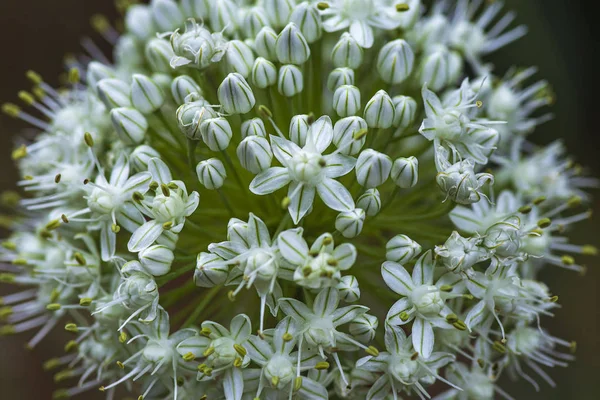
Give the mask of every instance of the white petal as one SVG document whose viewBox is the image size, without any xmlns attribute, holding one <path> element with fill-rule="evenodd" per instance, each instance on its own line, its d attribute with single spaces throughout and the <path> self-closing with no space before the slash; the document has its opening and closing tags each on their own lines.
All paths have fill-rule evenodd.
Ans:
<svg viewBox="0 0 600 400">
<path fill-rule="evenodd" d="M 386 349 L 392 353 L 399 353 L 402 349 L 407 339 L 406 335 L 403 329 L 397 326 L 386 324 L 385 331 L 385 343 Z"/>
<path fill-rule="evenodd" d="M 257 217 L 252 213 L 250 213 L 248 224 L 248 240 L 251 245 L 255 245 L 261 247 L 269 246 L 271 242 L 269 231 L 266 225 L 262 220 Z"/>
<path fill-rule="evenodd" d="M 298 224 L 301 219 L 305 216 L 311 207 L 314 201 L 315 192 L 315 188 L 309 185 L 292 182 L 289 187 L 288 192 L 288 197 L 290 198 L 290 202 L 288 209 L 294 223 L 294 224 Z M 302 185 L 302 187 L 297 191 L 298 185 Z"/>
<path fill-rule="evenodd" d="M 328 19 L 323 22 L 323 29 L 327 32 L 335 32 L 345 28 L 350 25 L 350 20 L 344 18 L 340 15 L 335 15 Z"/>
<path fill-rule="evenodd" d="M 408 319 L 404 322 L 400 317 L 401 312 L 406 312 L 412 308 L 413 306 L 408 298 L 402 298 L 392 305 L 392 306 L 389 310 L 386 317 L 386 322 L 393 326 L 397 326 L 406 324 L 414 319 L 414 314 Z"/>
<path fill-rule="evenodd" d="M 326 317 L 332 314 L 336 309 L 339 303 L 339 294 L 336 288 L 329 287 L 320 291 L 316 297 L 314 301 L 313 308 L 314 314 L 320 317 Z"/>
<path fill-rule="evenodd" d="M 264 195 L 269 194 L 283 187 L 290 182 L 290 177 L 287 168 L 281 167 L 271 167 L 257 175 L 250 184 L 249 188 L 252 193 L 259 195 Z"/>
<path fill-rule="evenodd" d="M 409 296 L 414 288 L 414 285 L 411 277 L 404 267 L 397 263 L 389 261 L 385 261 L 382 265 L 381 273 L 384 280 L 388 287 L 396 293 L 405 296 Z"/>
<path fill-rule="evenodd" d="M 303 265 L 305 259 L 308 255 L 308 246 L 306 242 L 298 232 L 289 230 L 283 232 L 278 236 L 277 241 L 278 247 L 282 255 L 286 260 L 295 265 Z"/>
<path fill-rule="evenodd" d="M 341 270 L 346 270 L 353 266 L 356 260 L 357 255 L 357 251 L 354 245 L 347 243 L 345 243 L 334 249 L 333 255 L 338 263 L 338 268 Z"/>
<path fill-rule="evenodd" d="M 380 378 L 378 378 L 368 392 L 365 400 L 382 400 L 387 397 L 390 393 L 392 388 L 389 382 L 389 378 L 387 374 L 383 374 Z"/>
<path fill-rule="evenodd" d="M 239 314 L 232 319 L 230 327 L 230 333 L 237 343 L 244 343 L 251 334 L 251 324 L 250 320 L 248 316 L 244 314 Z"/>
<path fill-rule="evenodd" d="M 197 208 L 199 204 L 199 199 L 200 201 L 199 194 L 195 191 L 190 194 L 186 203 L 185 210 L 185 216 L 188 217 L 194 213 Z"/>
<path fill-rule="evenodd" d="M 326 176 L 330 178 L 335 178 L 346 175 L 354 168 L 356 163 L 356 159 L 352 157 L 342 154 L 338 153 L 336 154 L 328 155 L 324 157 L 326 162 L 326 166 L 324 171 Z"/>
<path fill-rule="evenodd" d="M 359 316 L 364 314 L 370 309 L 364 306 L 358 305 L 350 305 L 352 306 L 343 307 L 335 311 L 332 316 L 333 325 L 337 327 L 337 326 L 342 325 L 348 323 L 352 321 Z"/>
<path fill-rule="evenodd" d="M 314 315 L 312 311 L 303 303 L 295 299 L 289 298 L 281 298 L 279 301 L 279 306 L 282 311 L 287 315 L 291 316 L 295 320 L 299 322 L 303 322 L 309 319 Z"/>
<path fill-rule="evenodd" d="M 352 22 L 350 26 L 349 32 L 356 40 L 360 46 L 364 48 L 368 48 L 372 47 L 374 40 L 374 34 L 372 28 L 366 22 L 357 20 Z"/>
<path fill-rule="evenodd" d="M 126 182 L 129 175 L 129 164 L 124 154 L 122 154 L 118 159 L 112 170 L 110 178 L 110 185 L 118 187 L 122 187 Z"/>
<path fill-rule="evenodd" d="M 149 172 L 141 172 L 132 176 L 123 183 L 123 190 L 129 194 L 133 194 L 133 192 L 138 192 L 144 194 L 148 191 L 150 183 L 152 180 L 152 174 Z"/>
<path fill-rule="evenodd" d="M 349 191 L 340 183 L 330 178 L 325 178 L 317 187 L 317 191 L 320 197 L 327 206 L 332 209 L 338 211 L 351 211 L 356 207 Z"/>
<path fill-rule="evenodd" d="M 414 267 L 412 274 L 412 280 L 415 285 L 431 285 L 433 282 L 433 275 L 435 267 L 435 263 L 432 250 L 428 250 L 418 259 Z"/>
<path fill-rule="evenodd" d="M 274 135 L 270 135 L 271 145 L 273 153 L 278 160 L 285 166 L 290 159 L 301 150 L 299 146 L 294 143 L 290 141 Z"/>
<path fill-rule="evenodd" d="M 430 118 L 435 117 L 443 113 L 444 108 L 441 102 L 436 94 L 427 88 L 427 85 L 425 84 L 422 89 L 422 95 L 424 103 L 426 114 Z"/>
<path fill-rule="evenodd" d="M 104 223 L 101 229 L 101 257 L 103 261 L 108 261 L 112 259 L 115 255 L 116 243 L 116 235 L 111 229 L 111 223 Z"/>
<path fill-rule="evenodd" d="M 311 147 L 317 151 L 315 152 L 321 153 L 327 149 L 331 143 L 333 139 L 333 126 L 331 120 L 329 116 L 322 116 L 314 122 L 310 127 L 308 133 L 306 142 L 308 146 L 315 146 Z"/>
<path fill-rule="evenodd" d="M 473 327 L 477 326 L 483 319 L 486 315 L 485 301 L 482 300 L 472 307 L 465 318 L 464 322 L 470 332 Z"/>
<path fill-rule="evenodd" d="M 145 223 L 136 230 L 131 237 L 128 243 L 128 250 L 131 252 L 138 252 L 148 247 L 154 243 L 158 237 L 162 234 L 163 230 L 162 224 L 156 221 L 152 220 Z"/>
<path fill-rule="evenodd" d="M 167 165 L 163 161 L 158 158 L 151 158 L 148 164 L 148 169 L 152 176 L 153 180 L 161 184 L 169 184 L 172 180 L 172 176 L 170 171 Z"/>
<path fill-rule="evenodd" d="M 263 366 L 267 364 L 269 360 L 273 355 L 273 351 L 271 347 L 267 341 L 256 336 L 251 336 L 248 340 L 244 345 L 248 352 L 249 357 L 254 361 L 261 366 Z"/>
<path fill-rule="evenodd" d="M 416 318 L 413 324 L 412 331 L 412 342 L 415 349 L 420 355 L 424 359 L 429 358 L 433 350 L 434 342 L 434 337 L 433 328 L 430 322 L 422 318 Z"/>
<path fill-rule="evenodd" d="M 243 392 L 244 385 L 244 381 L 243 377 L 242 368 L 229 368 L 224 372 L 223 388 L 226 400 L 241 400 Z"/>
<path fill-rule="evenodd" d="M 302 384 L 299 391 L 300 398 L 307 400 L 328 400 L 328 393 L 326 389 L 322 384 L 315 381 L 307 377 L 302 377 Z"/>
<path fill-rule="evenodd" d="M 119 214 L 117 214 L 117 223 L 126 230 L 130 232 L 133 232 L 143 224 L 144 224 L 145 220 L 142 214 L 133 204 L 129 203 L 125 203 L 120 207 Z"/>
</svg>

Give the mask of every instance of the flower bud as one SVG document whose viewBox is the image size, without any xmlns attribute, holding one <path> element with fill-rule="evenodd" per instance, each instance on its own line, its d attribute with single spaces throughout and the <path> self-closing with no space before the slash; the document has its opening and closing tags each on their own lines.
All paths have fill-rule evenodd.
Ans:
<svg viewBox="0 0 600 400">
<path fill-rule="evenodd" d="M 206 0 L 180 0 L 180 5 L 182 9 L 185 16 L 189 18 L 194 18 L 199 20 L 204 19 L 208 16 L 208 8 Z"/>
<path fill-rule="evenodd" d="M 200 96 L 202 95 L 202 90 L 195 80 L 189 76 L 185 75 L 181 75 L 172 80 L 171 87 L 171 93 L 176 104 L 182 104 L 186 102 L 186 99 L 190 94 L 195 93 Z"/>
<path fill-rule="evenodd" d="M 367 190 L 364 194 L 359 197 L 357 201 L 357 207 L 363 209 L 367 216 L 374 216 L 380 211 L 381 207 L 381 203 L 380 194 L 376 188 L 372 188 Z"/>
<path fill-rule="evenodd" d="M 333 100 L 333 107 L 339 116 L 343 117 L 355 115 L 361 109 L 361 102 L 360 91 L 357 87 L 350 85 L 343 85 L 338 87 L 334 93 Z"/>
<path fill-rule="evenodd" d="M 153 245 L 139 252 L 138 256 L 141 264 L 147 272 L 154 276 L 160 276 L 164 275 L 170 271 L 171 265 L 174 259 L 173 251 L 167 247 L 162 245 Z"/>
<path fill-rule="evenodd" d="M 357 140 L 356 135 L 367 129 L 367 124 L 365 120 L 360 117 L 353 116 L 349 117 L 343 118 L 336 122 L 334 126 L 333 143 L 339 149 L 340 153 L 347 155 L 355 155 L 360 151 L 366 140 L 366 135 L 362 135 Z"/>
<path fill-rule="evenodd" d="M 421 253 L 422 248 L 419 244 L 405 235 L 401 234 L 395 236 L 386 243 L 386 260 L 396 262 L 401 264 L 406 263 L 412 260 Z"/>
<path fill-rule="evenodd" d="M 307 61 L 310 56 L 310 49 L 306 40 L 298 28 L 294 23 L 289 23 L 281 32 L 277 37 L 276 46 L 276 52 L 278 60 L 283 64 L 295 64 L 300 65 Z"/>
<path fill-rule="evenodd" d="M 224 56 L 224 60 L 227 66 L 227 71 L 238 73 L 245 78 L 249 77 L 255 59 L 254 55 L 250 47 L 242 41 L 236 40 L 232 40 L 227 43 L 227 45 Z"/>
<path fill-rule="evenodd" d="M 273 61 L 277 61 L 276 45 L 277 39 L 277 34 L 270 26 L 264 26 L 259 32 L 256 37 L 254 44 L 255 50 L 258 55 L 268 60 Z"/>
<path fill-rule="evenodd" d="M 289 129 L 289 134 L 290 140 L 297 144 L 299 147 L 304 147 L 309 129 L 311 124 L 309 115 L 303 114 L 292 116 Z"/>
<path fill-rule="evenodd" d="M 200 130 L 202 139 L 209 149 L 213 151 L 221 151 L 227 148 L 233 135 L 231 125 L 225 117 L 208 118 L 200 124 Z"/>
<path fill-rule="evenodd" d="M 338 68 L 345 67 L 355 70 L 361 66 L 363 59 L 363 49 L 349 33 L 344 33 L 334 47 L 331 54 L 333 65 Z"/>
<path fill-rule="evenodd" d="M 458 79 L 462 70 L 462 59 L 458 53 L 450 51 L 441 45 L 437 50 L 428 55 L 421 63 L 420 80 L 421 84 L 426 84 L 432 91 L 439 91 L 445 87 Z"/>
<path fill-rule="evenodd" d="M 181 25 L 184 20 L 184 17 L 177 3 L 172 0 L 152 0 L 150 5 L 154 22 L 160 32 L 173 31 Z"/>
<path fill-rule="evenodd" d="M 160 158 L 160 153 L 153 148 L 147 145 L 141 145 L 136 147 L 132 153 L 131 152 L 130 160 L 134 168 L 138 171 L 148 171 L 148 163 L 151 158 Z"/>
<path fill-rule="evenodd" d="M 273 85 L 277 82 L 277 70 L 274 64 L 266 59 L 262 57 L 258 57 L 255 61 L 251 73 L 252 81 L 256 87 L 260 89 L 264 89 Z"/>
<path fill-rule="evenodd" d="M 235 73 L 229 73 L 218 88 L 218 99 L 222 107 L 222 111 L 228 114 L 244 114 L 252 110 L 255 104 L 255 98 L 252 90 L 242 75 Z"/>
<path fill-rule="evenodd" d="M 98 90 L 97 85 L 101 80 L 106 79 L 114 78 L 115 74 L 114 70 L 108 66 L 96 61 L 93 61 L 88 64 L 87 68 L 86 77 L 86 82 L 89 88 L 93 90 L 98 95 Z"/>
<path fill-rule="evenodd" d="M 404 133 L 406 129 L 410 127 L 415 121 L 417 109 L 417 102 L 413 98 L 406 96 L 399 95 L 392 98 L 395 108 L 395 116 L 393 126 L 397 128 L 393 136 L 399 136 Z"/>
<path fill-rule="evenodd" d="M 132 78 L 131 95 L 132 104 L 136 109 L 145 114 L 150 114 L 159 109 L 164 103 L 165 99 L 163 91 L 156 83 L 146 76 L 141 74 L 134 74 Z"/>
<path fill-rule="evenodd" d="M 177 120 L 180 131 L 185 134 L 187 138 L 194 140 L 200 140 L 201 134 L 200 128 L 202 123 L 203 122 L 208 119 L 217 117 L 217 113 L 211 108 L 208 105 L 204 100 L 201 100 L 190 103 L 186 103 L 179 107 L 176 113 Z"/>
<path fill-rule="evenodd" d="M 279 71 L 278 82 L 278 90 L 280 94 L 286 97 L 291 97 L 303 91 L 303 75 L 301 70 L 295 65 L 288 64 L 281 66 Z"/>
<path fill-rule="evenodd" d="M 345 85 L 354 85 L 354 70 L 347 68 L 336 68 L 329 74 L 327 84 L 328 89 L 333 92 L 340 86 Z"/>
<path fill-rule="evenodd" d="M 199 162 L 196 167 L 196 171 L 199 182 L 205 187 L 210 190 L 219 189 L 223 184 L 227 176 L 225 168 L 222 162 L 214 157 L 210 159 Z"/>
<path fill-rule="evenodd" d="M 378 320 L 375 316 L 368 314 L 362 314 L 354 319 L 349 325 L 349 331 L 351 335 L 359 341 L 363 343 L 368 343 L 374 340 L 378 327 Z"/>
<path fill-rule="evenodd" d="M 468 271 L 476 264 L 488 258 L 488 252 L 484 247 L 480 247 L 481 238 L 477 237 L 473 238 L 462 238 L 458 232 L 454 231 L 444 244 L 443 246 L 436 246 L 435 252 L 441 263 L 445 267 L 450 271 L 455 273 Z"/>
<path fill-rule="evenodd" d="M 152 72 L 172 73 L 171 60 L 174 56 L 173 50 L 169 42 L 163 39 L 153 38 L 146 43 L 145 53 L 146 59 L 150 65 Z"/>
<path fill-rule="evenodd" d="M 127 32 L 135 36 L 139 41 L 144 41 L 156 34 L 158 28 L 155 25 L 152 11 L 149 6 L 140 4 L 135 4 L 128 7 L 125 17 L 125 27 Z"/>
<path fill-rule="evenodd" d="M 99 98 L 105 105 L 109 109 L 120 107 L 131 107 L 130 93 L 131 94 L 130 86 L 126 83 L 118 79 L 103 79 L 97 83 L 98 94 Z"/>
<path fill-rule="evenodd" d="M 256 136 L 265 137 L 267 136 L 265 127 L 263 121 L 259 118 L 254 118 L 244 121 L 241 125 L 241 135 L 243 139 L 249 136 Z"/>
<path fill-rule="evenodd" d="M 469 158 L 449 166 L 443 171 L 436 176 L 436 181 L 441 190 L 446 193 L 447 197 L 456 203 L 466 205 L 478 202 L 481 198 L 482 194 L 479 189 L 488 181 L 493 182 L 493 176 L 486 173 L 475 174 L 474 169 L 474 164 Z"/>
<path fill-rule="evenodd" d="M 336 289 L 338 289 L 341 300 L 348 302 L 352 302 L 357 301 L 360 297 L 360 290 L 359 286 L 358 281 L 354 276 L 350 275 L 346 275 L 341 278 L 340 282 L 336 285 Z"/>
<path fill-rule="evenodd" d="M 232 241 L 244 241 L 248 234 L 248 223 L 236 218 L 231 218 L 228 223 L 227 228 L 227 240 Z"/>
<path fill-rule="evenodd" d="M 398 187 L 403 188 L 408 188 L 412 187 L 416 185 L 418 181 L 418 159 L 413 156 L 406 158 L 402 157 L 395 160 L 392 167 L 391 173 L 391 177 Z"/>
<path fill-rule="evenodd" d="M 113 125 L 120 139 L 127 145 L 133 145 L 141 143 L 144 140 L 145 134 L 148 128 L 148 123 L 144 115 L 135 109 L 123 107 L 113 109 L 110 114 Z"/>
<path fill-rule="evenodd" d="M 255 6 L 246 11 L 241 24 L 242 30 L 247 38 L 255 38 L 262 28 L 269 25 L 269 24 L 265 9 L 259 6 Z"/>
<path fill-rule="evenodd" d="M 355 210 L 341 212 L 336 218 L 335 227 L 344 237 L 348 238 L 352 238 L 358 236 L 362 230 L 365 218 L 365 211 L 359 208 L 353 209 Z"/>
<path fill-rule="evenodd" d="M 221 258 L 214 254 L 202 252 L 198 254 L 194 276 L 194 281 L 197 287 L 212 287 L 217 286 L 225 282 L 229 273 L 229 269 L 227 265 L 224 264 Z"/>
<path fill-rule="evenodd" d="M 392 161 L 390 157 L 384 154 L 371 149 L 366 149 L 359 154 L 356 165 L 356 174 L 358 182 L 363 186 L 367 188 L 372 188 L 383 184 L 389 177 L 392 166 Z"/>
<path fill-rule="evenodd" d="M 388 128 L 392 126 L 395 116 L 395 109 L 392 100 L 385 90 L 379 90 L 368 102 L 365 107 L 364 114 L 364 118 L 370 128 Z"/>
<path fill-rule="evenodd" d="M 411 73 L 413 69 L 414 59 L 414 54 L 409 44 L 404 39 L 398 39 L 388 43 L 381 48 L 377 61 L 377 68 L 381 77 L 386 83 L 393 84 L 398 84 L 404 81 Z"/>
<path fill-rule="evenodd" d="M 295 6 L 294 0 L 263 0 L 263 6 L 267 14 L 269 20 L 275 28 L 283 27 L 289 20 L 292 12 Z"/>
<path fill-rule="evenodd" d="M 224 32 L 231 36 L 234 33 L 238 26 L 238 18 L 239 6 L 235 1 L 229 0 L 211 0 L 209 8 L 209 15 L 210 27 L 213 32 Z"/>
<path fill-rule="evenodd" d="M 303 2 L 297 5 L 296 5 L 290 17 L 290 21 L 296 24 L 308 43 L 312 43 L 320 39 L 323 33 L 321 16 L 315 5 L 307 2 Z"/>
<path fill-rule="evenodd" d="M 238 145 L 236 153 L 243 168 L 255 174 L 256 174 L 270 167 L 273 155 L 271 148 L 267 139 L 261 136 L 252 135 L 247 137 Z"/>
</svg>

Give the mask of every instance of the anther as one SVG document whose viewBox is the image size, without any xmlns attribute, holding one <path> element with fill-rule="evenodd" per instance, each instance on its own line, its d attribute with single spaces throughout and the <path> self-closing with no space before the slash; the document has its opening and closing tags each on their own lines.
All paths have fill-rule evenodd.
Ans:
<svg viewBox="0 0 600 400">
<path fill-rule="evenodd" d="M 234 344 L 233 347 L 240 356 L 245 357 L 247 354 L 247 350 L 242 346 L 238 344 Z"/>
<path fill-rule="evenodd" d="M 12 151 L 11 156 L 12 160 L 16 160 L 15 161 L 23 158 L 27 156 L 27 149 L 25 145 L 22 145 Z"/>
<path fill-rule="evenodd" d="M 379 353 L 378 349 L 373 346 L 370 346 L 364 351 L 368 354 L 374 357 L 376 357 L 380 354 Z"/>
<path fill-rule="evenodd" d="M 92 136 L 89 132 L 85 132 L 84 136 L 84 140 L 87 146 L 91 148 L 92 147 L 94 146 L 94 141 Z"/>
<path fill-rule="evenodd" d="M 458 320 L 452 323 L 452 325 L 457 329 L 461 331 L 465 331 L 467 328 L 466 324 L 462 321 L 460 320 Z"/>
<path fill-rule="evenodd" d="M 493 349 L 502 354 L 506 353 L 506 348 L 501 342 L 497 341 L 496 340 L 493 344 Z"/>
<path fill-rule="evenodd" d="M 322 11 L 328 9 L 330 7 L 328 3 L 326 2 L 320 2 L 318 3 L 317 4 L 317 9 L 321 10 Z"/>
<path fill-rule="evenodd" d="M 170 189 L 165 184 L 161 184 L 160 186 L 162 194 L 166 197 L 170 197 Z"/>
<path fill-rule="evenodd" d="M 46 309 L 50 311 L 56 311 L 61 309 L 61 305 L 57 303 L 51 303 L 46 306 Z"/>
<path fill-rule="evenodd" d="M 287 332 L 283 334 L 282 339 L 286 342 L 288 342 L 292 340 L 293 338 L 293 336 L 288 332 Z"/>
<path fill-rule="evenodd" d="M 69 332 L 73 333 L 77 333 L 78 332 L 78 328 L 76 324 L 74 323 L 69 323 L 65 325 L 64 329 Z"/>
<path fill-rule="evenodd" d="M 21 111 L 20 107 L 12 103 L 6 103 L 2 105 L 2 111 L 7 115 L 11 117 L 16 118 L 20 115 Z"/>
<path fill-rule="evenodd" d="M 75 252 L 73 256 L 76 261 L 80 266 L 84 266 L 87 264 L 86 261 L 85 257 L 80 253 L 79 252 Z"/>
<path fill-rule="evenodd" d="M 399 3 L 398 5 L 397 3 L 395 7 L 397 12 L 405 12 L 409 10 L 410 8 L 408 4 L 406 3 Z"/>
<path fill-rule="evenodd" d="M 93 300 L 90 298 L 81 298 L 79 302 L 80 305 L 86 307 L 90 305 L 91 304 Z"/>
<path fill-rule="evenodd" d="M 30 70 L 26 72 L 26 76 L 30 81 L 36 85 L 43 83 L 43 78 L 39 74 L 32 70 Z"/>
<path fill-rule="evenodd" d="M 315 366 L 315 369 L 320 370 L 324 370 L 328 369 L 330 365 L 329 363 L 325 361 L 320 361 L 322 362 L 318 362 Z"/>
<path fill-rule="evenodd" d="M 264 118 L 272 118 L 273 115 L 270 109 L 264 105 L 259 105 L 258 109 L 258 113 Z"/>
<path fill-rule="evenodd" d="M 26 91 L 19 91 L 18 95 L 19 99 L 28 105 L 32 105 L 35 103 L 36 103 L 35 97 L 33 95 Z"/>
<path fill-rule="evenodd" d="M 190 352 L 188 352 L 182 356 L 183 360 L 187 362 L 193 361 L 195 358 L 195 357 L 194 353 Z"/>
<path fill-rule="evenodd" d="M 281 208 L 283 209 L 287 209 L 289 206 L 291 202 L 291 200 L 290 198 L 286 196 L 286 198 L 285 196 L 281 202 Z"/>
<path fill-rule="evenodd" d="M 68 77 L 69 83 L 74 84 L 78 83 L 80 80 L 80 72 L 78 68 L 74 67 L 69 70 Z"/>
<path fill-rule="evenodd" d="M 550 218 L 543 218 L 537 222 L 538 227 L 544 229 L 550 226 L 552 222 Z"/>
<path fill-rule="evenodd" d="M 450 322 L 448 323 L 453 323 L 458 321 L 458 316 L 455 314 L 448 314 L 446 317 L 446 321 Z"/>
<path fill-rule="evenodd" d="M 111 227 L 111 231 L 116 234 L 120 232 L 121 229 L 119 225 L 115 224 L 112 224 Z"/>
</svg>

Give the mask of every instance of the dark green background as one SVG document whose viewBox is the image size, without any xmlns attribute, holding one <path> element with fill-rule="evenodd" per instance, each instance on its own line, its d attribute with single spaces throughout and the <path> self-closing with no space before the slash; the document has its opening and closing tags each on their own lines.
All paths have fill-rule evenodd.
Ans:
<svg viewBox="0 0 600 400">
<path fill-rule="evenodd" d="M 590 174 L 600 176 L 599 103 L 596 99 L 599 93 L 597 55 L 600 50 L 596 15 L 591 2 L 571 0 L 506 0 L 507 5 L 519 13 L 518 21 L 529 25 L 530 31 L 527 37 L 497 53 L 494 60 L 500 72 L 515 63 L 522 66 L 537 65 L 540 70 L 539 77 L 547 79 L 554 85 L 557 101 L 554 107 L 555 119 L 537 130 L 534 140 L 543 144 L 562 137 L 579 162 L 589 167 Z M 61 61 L 64 54 L 80 51 L 79 40 L 84 35 L 96 36 L 88 24 L 91 14 L 101 12 L 112 16 L 117 15 L 110 0 L 0 0 L 0 102 L 15 101 L 17 90 L 28 89 L 29 85 L 23 74 L 27 69 L 34 69 L 50 79 L 62 72 Z M 544 278 L 555 293 L 559 295 L 562 306 L 554 320 L 544 322 L 554 335 L 578 342 L 577 361 L 567 369 L 555 369 L 549 373 L 558 383 L 556 390 L 546 386 L 537 395 L 530 386 L 503 382 L 503 388 L 518 399 L 600 399 L 600 361 L 598 319 L 598 287 L 600 283 L 597 259 L 586 259 L 590 272 L 584 277 L 561 270 L 549 268 Z M 31 353 L 23 348 L 24 337 L 0 337 L 0 399 L 49 399 L 53 389 L 52 376 L 41 369 L 42 361 L 55 355 L 53 348 L 61 348 L 65 340 L 56 334 Z M 16 121 L 0 116 L 0 189 L 12 188 L 16 176 L 10 157 L 13 138 L 22 126 Z M 575 239 L 582 243 L 600 244 L 597 217 L 575 231 Z M 600 211 L 600 193 L 596 193 L 595 210 Z M 81 398 L 96 398 L 89 393 Z"/>
</svg>

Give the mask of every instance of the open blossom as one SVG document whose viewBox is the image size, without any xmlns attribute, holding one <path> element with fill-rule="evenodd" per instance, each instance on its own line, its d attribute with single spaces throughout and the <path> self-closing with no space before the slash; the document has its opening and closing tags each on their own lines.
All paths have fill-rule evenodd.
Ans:
<svg viewBox="0 0 600 400">
<path fill-rule="evenodd" d="M 540 379 L 554 385 L 545 368 L 563 367 L 575 357 L 559 349 L 575 350 L 574 343 L 553 336 L 540 326 L 558 307 L 558 298 L 541 279 L 547 266 L 584 273 L 585 257 L 597 255 L 595 246 L 570 242 L 568 228 L 590 217 L 588 189 L 599 185 L 568 158 L 561 142 L 536 147 L 527 136 L 549 119 L 553 95 L 546 80 L 528 84 L 536 68 L 497 70 L 486 56 L 522 36 L 526 30 L 499 2 L 435 0 L 429 10 L 421 0 L 334 0 L 321 2 L 293 0 L 151 0 L 146 4 L 126 2 L 121 30 L 99 15 L 93 19 L 99 35 L 115 47 L 113 62 L 88 38 L 84 42 L 88 55 L 69 61 L 66 84 L 55 88 L 33 70 L 26 73 L 34 88 L 17 94 L 24 105 L 3 104 L 3 112 L 28 124 L 32 133 L 18 138 L 12 154 L 19 171 L 18 192 L 2 192 L 3 222 L 13 232 L 0 243 L 0 283 L 16 287 L 0 300 L 0 335 L 31 333 L 26 346 L 33 348 L 59 326 L 74 336 L 43 364 L 61 386 L 51 397 L 68 398 L 100 389 L 109 400 L 120 394 L 142 399 L 397 400 L 401 398 L 474 399 L 512 398 L 497 379 L 502 371 L 538 387 Z"/>
</svg>

